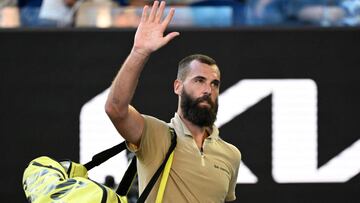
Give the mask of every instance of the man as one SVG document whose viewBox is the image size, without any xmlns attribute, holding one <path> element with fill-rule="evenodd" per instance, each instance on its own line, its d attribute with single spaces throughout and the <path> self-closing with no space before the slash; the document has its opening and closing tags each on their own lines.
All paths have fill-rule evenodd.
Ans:
<svg viewBox="0 0 360 203">
<path fill-rule="evenodd" d="M 164 202 L 192 202 L 222 202 L 235 200 L 235 189 L 240 159 L 240 153 L 238 149 L 222 140 L 218 135 L 219 131 L 213 124 L 216 118 L 220 81 L 220 72 L 214 60 L 204 55 L 192 55 L 182 60 L 179 65 L 178 76 L 174 83 L 174 91 L 179 97 L 178 109 L 170 124 L 150 116 L 141 115 L 130 103 L 136 88 L 140 74 L 150 54 L 157 50 L 180 34 L 176 32 L 172 32 L 164 36 L 164 32 L 174 14 L 174 9 L 170 9 L 169 14 L 162 20 L 166 2 L 155 1 L 148 15 L 148 6 L 144 7 L 140 23 L 136 32 L 133 47 L 130 53 L 113 82 L 106 104 L 106 112 L 120 134 L 127 140 L 129 149 L 136 153 L 138 160 L 138 169 L 140 194 L 163 160 L 171 142 L 169 126 L 175 129 L 177 136 L 177 145 L 175 150 L 173 163 L 163 198 Z M 159 180 L 148 197 L 148 202 L 154 202 L 159 184 Z"/>
</svg>

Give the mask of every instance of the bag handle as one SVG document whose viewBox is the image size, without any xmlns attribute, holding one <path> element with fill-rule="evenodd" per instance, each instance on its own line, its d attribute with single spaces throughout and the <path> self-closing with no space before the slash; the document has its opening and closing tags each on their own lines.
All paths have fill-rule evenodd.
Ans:
<svg viewBox="0 0 360 203">
<path fill-rule="evenodd" d="M 116 193 L 120 195 L 121 196 L 125 196 L 127 195 L 134 180 L 137 174 L 137 171 L 136 156 L 134 156 L 131 161 L 131 162 L 124 175 L 121 181 L 118 186 Z"/>
<path fill-rule="evenodd" d="M 126 149 L 126 143 L 125 141 L 121 143 L 112 147 L 97 154 L 92 157 L 92 160 L 85 164 L 84 165 L 87 170 L 90 170 L 95 167 L 99 165 L 116 155 L 122 151 Z"/>
</svg>

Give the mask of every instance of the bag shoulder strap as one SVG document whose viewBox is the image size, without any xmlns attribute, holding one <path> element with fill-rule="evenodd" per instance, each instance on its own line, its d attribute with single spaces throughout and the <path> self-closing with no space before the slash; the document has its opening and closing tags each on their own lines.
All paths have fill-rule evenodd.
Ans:
<svg viewBox="0 0 360 203">
<path fill-rule="evenodd" d="M 166 161 L 165 169 L 164 169 L 159 188 L 155 202 L 156 203 L 162 203 L 163 198 L 167 182 L 169 175 L 173 160 L 174 155 L 174 151 L 172 151 L 172 152 L 167 162 Z"/>
<path fill-rule="evenodd" d="M 169 130 L 171 134 L 171 145 L 163 161 L 140 196 L 137 202 L 145 202 L 145 201 L 151 190 L 155 184 L 158 178 L 164 169 L 168 161 L 171 154 L 173 157 L 173 152 L 177 144 L 176 133 L 174 129 L 169 127 Z M 84 165 L 87 170 L 90 170 L 95 167 L 99 165 L 126 149 L 126 141 L 121 143 L 99 153 L 93 156 L 92 160 L 85 164 Z M 120 183 L 118 188 L 115 192 L 121 196 L 125 196 L 128 192 L 137 173 L 136 156 L 134 156 Z M 171 168 L 172 157 L 169 162 L 171 161 L 170 166 Z M 170 171 L 170 167 L 168 170 Z M 165 184 L 164 187 L 165 190 Z M 165 183 L 166 185 L 166 180 Z"/>
<path fill-rule="evenodd" d="M 175 130 L 173 128 L 169 128 L 172 137 L 171 140 L 171 145 L 162 163 L 157 170 L 140 196 L 137 202 L 140 203 L 146 202 L 145 201 L 151 190 L 155 184 L 158 178 L 164 169 L 166 164 L 168 161 L 171 154 L 173 154 L 173 152 L 176 146 L 177 142 L 177 138 Z"/>
</svg>

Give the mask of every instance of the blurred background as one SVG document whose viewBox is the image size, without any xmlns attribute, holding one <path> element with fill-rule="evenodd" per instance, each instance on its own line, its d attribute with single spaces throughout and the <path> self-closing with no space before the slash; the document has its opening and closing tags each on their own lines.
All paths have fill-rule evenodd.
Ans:
<svg viewBox="0 0 360 203">
<path fill-rule="evenodd" d="M 329 26 L 356 26 L 360 24 L 360 0 L 167 0 L 168 4 L 177 7 L 177 14 L 173 22 L 173 26 L 200 27 L 229 27 L 270 25 L 275 26 L 302 26 L 306 25 Z M 141 7 L 152 2 L 151 1 L 137 0 L 0 0 L 0 27 L 8 28 L 19 27 L 97 27 L 101 28 L 118 27 L 136 27 L 141 13 Z"/>
<path fill-rule="evenodd" d="M 360 102 L 360 0 L 167 0 L 168 4 L 177 9 L 169 30 L 180 31 L 181 35 L 165 47 L 153 54 L 143 72 L 132 104 L 141 112 L 168 121 L 176 110 L 177 98 L 172 92 L 172 83 L 176 76 L 177 64 L 183 57 L 196 53 L 203 53 L 215 58 L 222 72 L 222 79 L 219 112 L 217 124 L 220 128 L 222 138 L 236 145 L 243 152 L 236 192 L 238 202 L 359 202 L 360 175 L 360 132 L 359 128 Z M 0 131 L 2 162 L 0 169 L 0 202 L 27 202 L 22 187 L 22 174 L 28 163 L 36 157 L 46 155 L 58 160 L 69 159 L 82 163 L 88 162 L 93 155 L 122 141 L 120 137 L 105 114 L 104 105 L 110 84 L 132 47 L 133 37 L 140 18 L 142 7 L 153 1 L 129 0 L 0 0 Z M 91 178 L 112 188 L 116 188 L 132 154 L 123 153 L 89 172 Z M 131 192 L 129 202 L 136 202 L 136 185 Z"/>
</svg>

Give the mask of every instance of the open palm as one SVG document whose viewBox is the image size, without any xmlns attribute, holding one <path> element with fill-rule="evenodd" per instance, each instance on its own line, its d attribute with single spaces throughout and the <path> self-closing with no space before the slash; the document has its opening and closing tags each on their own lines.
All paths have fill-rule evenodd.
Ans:
<svg viewBox="0 0 360 203">
<path fill-rule="evenodd" d="M 144 55 L 148 55 L 157 50 L 166 44 L 180 34 L 177 32 L 172 32 L 164 36 L 165 31 L 172 19 L 175 11 L 173 8 L 171 8 L 168 15 L 163 19 L 162 18 L 164 13 L 165 7 L 165 1 L 160 2 L 155 1 L 153 5 L 149 14 L 148 13 L 149 6 L 144 7 L 140 23 L 136 32 L 134 42 L 134 50 Z"/>
</svg>

